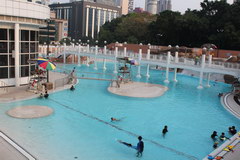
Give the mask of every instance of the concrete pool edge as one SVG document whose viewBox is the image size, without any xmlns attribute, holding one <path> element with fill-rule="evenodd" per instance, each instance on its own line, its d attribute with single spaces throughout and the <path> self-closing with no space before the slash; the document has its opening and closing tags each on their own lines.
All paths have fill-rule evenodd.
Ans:
<svg viewBox="0 0 240 160">
<path fill-rule="evenodd" d="M 239 150 L 233 153 L 234 152 L 223 150 L 225 149 L 229 146 L 233 146 L 233 151 L 236 147 L 237 148 L 236 146 L 238 146 L 239 149 L 240 141 L 240 132 L 239 132 L 237 133 L 228 140 L 227 140 L 220 146 L 212 152 L 207 156 L 202 159 L 205 160 L 209 160 L 208 156 L 216 157 L 218 156 L 223 157 L 224 160 L 228 160 L 229 157 L 232 157 L 233 155 L 228 153 L 231 153 L 236 154 L 233 156 L 239 157 L 240 156 L 236 156 L 236 155 L 240 155 L 240 151 Z M 236 160 L 238 160 L 237 158 Z"/>
<path fill-rule="evenodd" d="M 26 90 L 27 86 L 21 86 L 19 87 L 13 87 L 12 89 L 13 91 L 11 92 L 18 92 L 16 93 L 12 93 L 11 95 L 7 95 L 9 96 L 8 98 L 4 98 L 0 96 L 0 104 L 5 104 L 15 102 L 37 98 L 39 97 L 39 94 L 38 94 L 31 92 L 27 92 Z M 77 79 L 76 78 L 75 83 L 71 84 L 67 84 L 61 87 L 57 87 L 56 89 L 50 90 L 48 91 L 49 95 L 51 93 L 53 93 L 65 90 L 70 88 L 72 86 L 70 85 L 75 85 L 79 83 L 79 80 Z M 22 96 L 19 96 L 20 95 Z"/>
<path fill-rule="evenodd" d="M 0 131 L 0 137 L 4 139 L 7 143 L 8 145 L 12 146 L 12 150 L 16 151 L 29 160 L 38 160 L 26 150 L 12 139 L 4 133 L 5 132 Z M 4 157 L 5 156 L 7 156 L 7 153 L 4 154 L 6 155 L 0 155 Z M 10 152 L 12 152 L 11 150 Z"/>
<path fill-rule="evenodd" d="M 221 103 L 224 108 L 233 115 L 237 118 L 240 119 L 240 106 L 234 102 L 234 99 L 232 98 L 233 94 L 231 92 L 229 93 L 224 94 L 221 98 Z"/>
</svg>

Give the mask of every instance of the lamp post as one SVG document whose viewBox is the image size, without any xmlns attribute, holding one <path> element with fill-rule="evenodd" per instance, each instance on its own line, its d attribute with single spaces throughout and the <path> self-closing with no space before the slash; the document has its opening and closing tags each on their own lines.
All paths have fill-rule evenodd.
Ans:
<svg viewBox="0 0 240 160">
<path fill-rule="evenodd" d="M 142 45 L 144 44 L 140 43 L 139 46 L 139 47 L 138 62 L 139 60 L 138 64 L 139 62 L 138 69 L 137 78 L 141 78 L 141 65 L 140 65 L 142 57 Z"/>
<path fill-rule="evenodd" d="M 50 19 L 46 19 L 47 27 L 47 32 L 48 30 L 47 37 L 47 57 L 49 60 L 49 49 L 50 39 L 49 35 L 50 31 L 49 32 L 50 28 L 49 30 L 49 25 L 51 21 Z M 49 72 L 47 69 L 47 84 L 49 81 Z"/>
<path fill-rule="evenodd" d="M 95 56 L 94 65 L 94 69 L 97 70 L 98 69 L 97 66 L 97 57 L 96 57 L 98 53 L 98 40 L 96 40 L 95 43 L 96 43 L 95 48 Z"/>
<path fill-rule="evenodd" d="M 150 58 L 150 48 L 151 44 L 149 42 L 147 52 L 147 56 L 146 57 L 148 61 Z M 147 65 L 147 70 L 146 77 L 149 78 L 150 77 L 149 70 L 150 65 L 148 63 Z"/>
<path fill-rule="evenodd" d="M 167 47 L 170 49 L 167 54 L 167 60 L 166 73 L 166 79 L 164 81 L 165 83 L 169 83 L 169 79 L 168 81 L 169 77 L 169 66 L 170 62 L 171 50 L 172 46 L 170 45 Z"/>
<path fill-rule="evenodd" d="M 117 71 L 117 63 L 118 49 L 118 44 L 120 43 L 116 42 L 115 45 L 115 52 L 114 65 L 114 69 L 113 73 L 115 73 L 116 75 Z"/>
<path fill-rule="evenodd" d="M 205 59 L 207 51 L 207 48 L 205 47 L 204 46 L 202 55 L 201 60 L 201 67 L 199 79 L 199 86 L 196 88 L 201 89 L 203 89 L 202 83 L 203 81 L 203 70 L 205 66 Z"/>
<path fill-rule="evenodd" d="M 106 55 L 107 53 L 107 45 L 106 47 L 107 41 L 104 41 L 104 49 L 103 54 Z M 103 62 L 103 70 L 106 70 L 106 59 L 104 57 Z"/>
<path fill-rule="evenodd" d="M 178 63 L 178 53 L 179 47 L 177 44 L 176 46 L 175 49 L 176 47 L 175 56 L 175 63 Z M 177 82 L 177 68 L 174 68 L 174 80 L 172 81 Z"/>
<path fill-rule="evenodd" d="M 124 42 L 124 57 L 127 57 L 127 45 L 126 47 L 127 43 L 128 42 Z"/>
<path fill-rule="evenodd" d="M 89 42 L 91 41 L 87 40 L 87 53 L 89 53 Z M 86 60 L 86 64 L 89 68 L 89 57 L 88 56 Z"/>
</svg>

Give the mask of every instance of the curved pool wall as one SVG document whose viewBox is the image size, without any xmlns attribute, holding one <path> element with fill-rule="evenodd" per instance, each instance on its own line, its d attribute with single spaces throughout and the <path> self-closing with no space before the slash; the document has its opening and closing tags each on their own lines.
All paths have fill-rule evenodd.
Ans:
<svg viewBox="0 0 240 160">
<path fill-rule="evenodd" d="M 0 125 L 2 130 L 32 154 L 40 160 L 45 159 L 49 159 L 53 160 L 64 159 L 120 160 L 139 159 L 134 157 L 137 151 L 120 144 L 115 140 L 119 139 L 134 144 L 138 143 L 135 136 L 140 135 L 144 138 L 145 148 L 142 160 L 166 159 L 169 160 L 201 159 L 212 151 L 213 141 L 209 138 L 214 129 L 219 133 L 224 132 L 229 136 L 227 131 L 229 126 L 235 125 L 238 130 L 240 126 L 239 120 L 232 115 L 222 107 L 218 95 L 221 92 L 227 92 L 231 90 L 231 86 L 220 82 L 211 82 L 212 87 L 200 90 L 196 89 L 199 80 L 197 78 L 181 75 L 177 75 L 178 83 L 170 81 L 168 85 L 164 84 L 165 72 L 152 69 L 150 73 L 151 77 L 147 80 L 144 76 L 146 70 L 142 69 L 143 75 L 141 79 L 134 78 L 135 81 L 139 81 L 166 85 L 169 89 L 163 96 L 156 98 L 131 98 L 114 95 L 107 91 L 110 82 L 106 81 L 86 80 L 79 80 L 75 91 L 67 90 L 51 94 L 49 99 L 35 99 L 6 104 L 0 104 Z M 48 106 L 54 109 L 54 114 L 48 117 L 33 119 L 17 119 L 7 116 L 5 112 L 17 106 L 34 105 L 39 105 L 39 104 Z M 92 74 L 85 72 L 95 72 L 99 73 L 103 72 L 99 65 L 99 70 L 93 70 L 93 67 L 77 66 L 76 71 L 79 76 L 101 78 L 112 78 L 108 75 Z M 164 138 L 161 133 L 164 125 L 168 125 L 169 131 Z M 109 117 L 123 118 L 122 121 L 111 123 Z M 108 70 L 104 73 L 112 73 L 113 69 L 112 65 L 108 64 Z M 72 69 L 75 65 L 66 65 L 65 68 Z M 173 79 L 173 75 L 171 72 L 169 80 Z M 131 70 L 137 70 L 134 66 Z M 135 77 L 136 73 L 131 76 Z"/>
</svg>

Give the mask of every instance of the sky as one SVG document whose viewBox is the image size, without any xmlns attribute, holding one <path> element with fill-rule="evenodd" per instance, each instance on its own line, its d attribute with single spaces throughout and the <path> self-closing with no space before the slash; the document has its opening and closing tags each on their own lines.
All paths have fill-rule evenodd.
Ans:
<svg viewBox="0 0 240 160">
<path fill-rule="evenodd" d="M 199 10 L 200 8 L 200 2 L 204 1 L 202 0 L 172 0 L 172 10 L 175 11 L 179 11 L 183 13 L 189 8 L 192 10 L 195 9 Z M 135 7 L 139 7 L 144 8 L 145 4 L 145 0 L 134 0 L 134 5 Z M 51 2 L 69 2 L 69 0 L 51 0 Z M 233 3 L 233 0 L 227 0 L 229 4 L 230 3 Z"/>
<path fill-rule="evenodd" d="M 199 10 L 200 8 L 200 3 L 204 0 L 171 0 L 172 2 L 172 10 L 175 11 L 179 11 L 183 13 L 189 8 L 192 10 L 195 9 Z M 135 6 L 136 7 L 142 7 L 142 9 L 145 5 L 145 0 L 134 0 Z M 232 4 L 233 2 L 233 0 L 227 0 L 228 2 L 228 3 Z"/>
</svg>

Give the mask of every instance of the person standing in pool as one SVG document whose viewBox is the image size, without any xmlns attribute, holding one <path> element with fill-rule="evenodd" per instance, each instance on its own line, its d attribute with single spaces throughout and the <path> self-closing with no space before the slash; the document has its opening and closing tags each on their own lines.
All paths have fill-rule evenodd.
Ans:
<svg viewBox="0 0 240 160">
<path fill-rule="evenodd" d="M 163 136 L 165 136 L 165 135 L 168 131 L 168 127 L 166 126 L 164 126 L 164 129 L 162 131 Z"/>
<path fill-rule="evenodd" d="M 211 136 L 211 137 L 214 141 L 216 138 L 217 137 L 218 137 L 216 130 L 215 132 L 214 130 Z"/>
<path fill-rule="evenodd" d="M 137 145 L 137 151 L 136 156 L 138 157 L 142 157 L 142 155 L 144 148 L 144 141 L 143 143 L 142 138 L 140 135 L 138 138 L 139 141 Z"/>
<path fill-rule="evenodd" d="M 138 142 L 137 146 L 133 146 L 132 144 L 125 142 L 124 142 L 120 140 L 118 140 L 118 142 L 123 144 L 129 147 L 137 150 L 136 156 L 139 157 L 141 157 L 144 149 L 144 141 L 143 143 L 142 138 L 140 135 L 138 138 L 139 142 Z"/>
<path fill-rule="evenodd" d="M 230 138 L 226 137 L 224 132 L 223 131 L 219 138 L 221 141 L 226 141 L 224 140 L 228 139 Z"/>
</svg>

